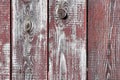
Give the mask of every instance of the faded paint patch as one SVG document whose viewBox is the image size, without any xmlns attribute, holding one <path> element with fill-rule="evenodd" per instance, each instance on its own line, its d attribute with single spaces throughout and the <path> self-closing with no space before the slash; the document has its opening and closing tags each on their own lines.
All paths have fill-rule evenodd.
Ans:
<svg viewBox="0 0 120 80">
<path fill-rule="evenodd" d="M 12 0 L 13 16 L 13 26 L 12 30 L 13 38 L 13 59 L 12 57 L 13 63 L 13 79 L 18 80 L 24 80 L 22 79 L 29 80 L 46 80 L 47 78 L 47 43 L 47 0 L 32 0 L 28 1 L 18 0 Z M 27 26 L 30 30 L 26 31 L 27 25 L 25 24 L 31 24 Z M 30 28 L 29 27 L 30 25 Z"/>
<path fill-rule="evenodd" d="M 4 43 L 2 50 L 4 54 L 9 54 L 10 52 L 10 43 L 6 43 L 5 45 Z"/>
<path fill-rule="evenodd" d="M 50 32 L 49 41 L 50 42 L 49 45 L 50 54 L 49 63 L 50 63 L 49 70 L 49 74 L 50 80 L 62 80 L 60 79 L 67 80 L 86 80 L 86 44 L 86 30 L 85 22 L 86 24 L 85 19 L 86 13 L 85 15 L 86 5 L 86 1 L 84 0 L 50 0 L 50 7 L 49 5 L 50 11 L 50 15 L 49 19 L 50 23 L 49 28 Z M 57 13 L 59 7 L 62 7 L 66 9 L 67 11 L 68 16 L 67 19 L 64 20 L 59 18 L 59 17 Z"/>
</svg>

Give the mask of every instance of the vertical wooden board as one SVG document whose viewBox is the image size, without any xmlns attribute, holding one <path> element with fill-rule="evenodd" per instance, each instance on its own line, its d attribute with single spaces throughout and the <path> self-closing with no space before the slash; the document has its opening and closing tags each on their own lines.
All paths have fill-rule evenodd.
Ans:
<svg viewBox="0 0 120 80">
<path fill-rule="evenodd" d="M 119 41 L 120 37 L 120 0 L 88 0 L 88 35 L 88 80 L 120 80 L 120 39 Z"/>
<path fill-rule="evenodd" d="M 49 0 L 49 80 L 86 80 L 86 1 L 84 0 Z M 67 13 L 67 18 L 65 19 L 60 19 L 58 13 L 60 5 L 66 9 Z"/>
<path fill-rule="evenodd" d="M 12 25 L 13 23 L 12 30 L 12 43 L 13 41 L 12 48 L 12 80 L 47 80 L 47 0 L 12 0 L 12 14 L 13 18 Z"/>
<path fill-rule="evenodd" d="M 10 0 L 0 0 L 0 80 L 9 80 L 10 76 Z"/>
</svg>

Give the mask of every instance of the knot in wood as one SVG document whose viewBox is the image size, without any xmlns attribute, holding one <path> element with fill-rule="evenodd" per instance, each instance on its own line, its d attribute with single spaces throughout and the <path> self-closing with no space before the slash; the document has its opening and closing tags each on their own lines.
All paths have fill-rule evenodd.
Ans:
<svg viewBox="0 0 120 80">
<path fill-rule="evenodd" d="M 27 21 L 25 27 L 25 31 L 29 33 L 31 32 L 32 28 L 32 23 L 29 21 Z"/>
<path fill-rule="evenodd" d="M 66 19 L 67 17 L 67 13 L 65 9 L 60 8 L 59 10 L 58 8 L 58 17 L 61 19 Z"/>
</svg>

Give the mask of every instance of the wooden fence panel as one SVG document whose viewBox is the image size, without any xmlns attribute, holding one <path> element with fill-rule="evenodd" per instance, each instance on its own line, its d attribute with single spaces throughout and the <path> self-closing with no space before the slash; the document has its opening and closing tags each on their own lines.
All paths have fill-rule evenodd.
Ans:
<svg viewBox="0 0 120 80">
<path fill-rule="evenodd" d="M 88 80 L 120 80 L 120 0 L 88 0 Z"/>
<path fill-rule="evenodd" d="M 49 0 L 49 80 L 86 80 L 86 0 Z"/>
<path fill-rule="evenodd" d="M 0 80 L 9 80 L 10 76 L 10 0 L 0 0 Z"/>
<path fill-rule="evenodd" d="M 12 25 L 13 23 L 12 30 L 12 50 L 12 80 L 47 80 L 47 0 L 12 0 L 12 14 L 13 18 Z"/>
</svg>

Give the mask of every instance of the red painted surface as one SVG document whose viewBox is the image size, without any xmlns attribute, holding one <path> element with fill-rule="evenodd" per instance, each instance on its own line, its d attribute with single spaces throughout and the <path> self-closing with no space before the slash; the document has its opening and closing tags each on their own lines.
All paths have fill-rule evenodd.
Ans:
<svg viewBox="0 0 120 80">
<path fill-rule="evenodd" d="M 12 80 L 47 80 L 47 0 L 12 0 L 12 7 L 13 11 L 12 12 L 13 18 L 12 25 L 13 23 L 12 30 L 13 41 L 12 50 L 12 73 Z"/>
<path fill-rule="evenodd" d="M 88 80 L 120 80 L 120 0 L 89 0 L 88 3 L 89 3 L 88 6 Z"/>
<path fill-rule="evenodd" d="M 47 80 L 47 76 L 49 80 L 86 80 L 87 75 L 86 62 L 88 61 L 88 80 L 119 80 L 120 78 L 120 40 L 120 27 L 119 29 L 120 23 L 120 0 L 88 0 L 88 30 L 87 30 L 86 25 L 86 0 L 49 0 L 49 25 L 47 25 L 47 0 L 12 0 L 12 27 L 11 25 L 12 33 L 12 70 L 10 73 L 10 15 L 10 0 L 0 0 L 0 57 L 0 80 L 9 80 L 12 73 L 12 80 Z M 59 18 L 57 12 L 60 4 L 66 8 L 68 16 L 65 20 Z M 49 44 L 49 71 L 47 71 L 47 55 L 48 57 L 47 46 Z M 86 53 L 86 31 L 88 32 L 88 56 Z M 49 34 L 49 42 L 47 45 L 47 40 L 48 34 Z M 49 26 L 49 33 L 47 31 L 47 26 Z M 64 2 L 68 2 L 65 5 Z M 86 55 L 88 59 L 86 61 Z"/>
<path fill-rule="evenodd" d="M 49 0 L 50 3 L 49 4 L 49 24 L 49 80 L 86 80 L 86 4 L 85 0 Z M 58 10 L 60 6 L 58 5 L 62 5 L 61 7 L 67 8 L 67 12 L 68 16 L 66 19 L 60 19 L 58 15 L 57 10 Z M 67 3 L 64 3 L 65 2 Z"/>
<path fill-rule="evenodd" d="M 8 80 L 10 76 L 10 72 L 9 74 L 10 70 L 10 0 L 0 0 L 0 80 Z"/>
</svg>

